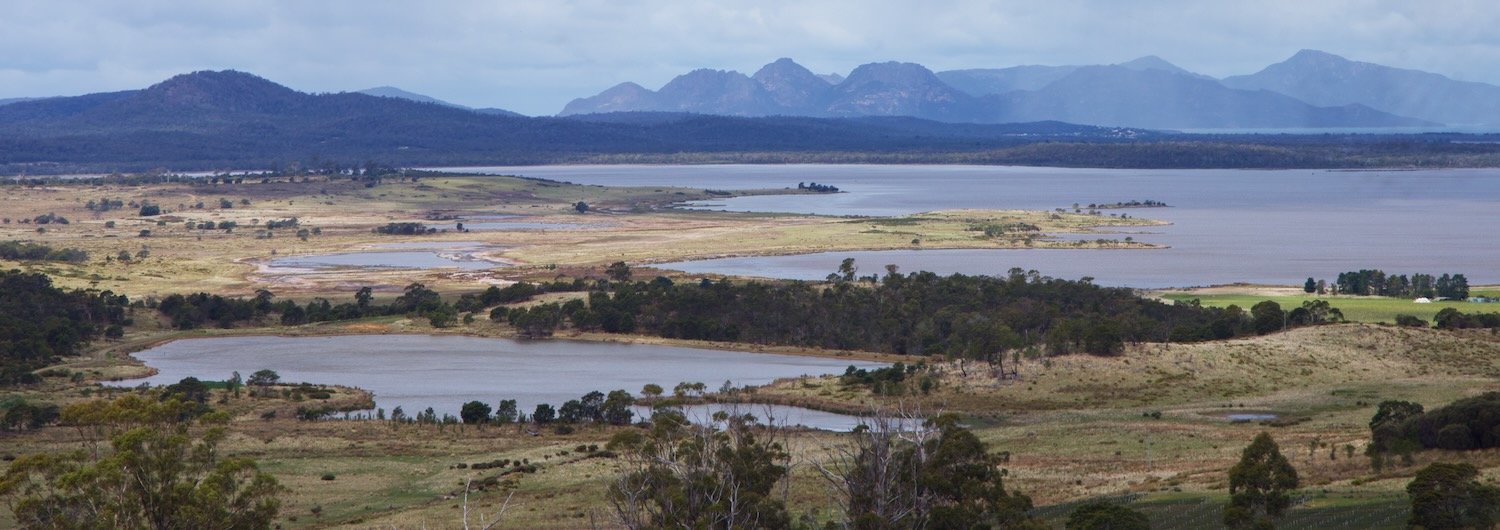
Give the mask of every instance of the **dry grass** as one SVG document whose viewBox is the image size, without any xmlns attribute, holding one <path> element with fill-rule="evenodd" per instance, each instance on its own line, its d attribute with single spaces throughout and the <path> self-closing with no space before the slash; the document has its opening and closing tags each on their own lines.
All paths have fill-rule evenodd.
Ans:
<svg viewBox="0 0 1500 530">
<path fill-rule="evenodd" d="M 584 186 L 504 177 L 452 177 L 386 183 L 369 189 L 348 180 L 206 186 L 184 184 L 16 187 L 0 200 L 0 215 L 13 221 L 0 226 L 0 240 L 26 240 L 89 251 L 88 263 L 0 263 L 50 274 L 62 286 L 106 289 L 138 297 L 197 291 L 246 295 L 265 287 L 284 297 L 336 296 L 370 285 L 389 294 L 416 280 L 444 292 L 470 290 L 519 278 L 551 278 L 559 273 L 596 274 L 603 265 L 621 260 L 636 264 L 739 255 L 787 254 L 822 251 L 920 248 L 1145 248 L 1149 246 L 1108 234 L 1104 240 L 1068 241 L 1049 238 L 1045 234 L 1088 233 L 1102 227 L 1143 226 L 1154 221 L 1044 212 L 970 210 L 922 214 L 898 219 L 860 219 L 666 210 L 672 202 L 711 197 L 705 190 Z M 487 257 L 516 266 L 468 272 L 454 269 L 380 271 L 353 270 L 294 275 L 262 267 L 276 257 L 358 251 L 389 243 L 418 242 L 438 244 L 464 242 L 486 250 Z M 453 221 L 425 221 L 428 216 L 521 215 L 534 222 L 583 225 L 544 230 L 456 232 Z M 105 197 L 161 204 L 170 214 L 142 219 L 132 207 L 100 213 L 86 209 L 85 202 Z M 421 222 L 450 231 L 411 237 L 377 235 L 371 229 L 392 222 Z M 296 218 L 302 227 L 321 231 L 301 241 L 293 228 L 276 230 L 273 237 L 263 237 L 265 221 Z M 984 225 L 1032 224 L 1041 230 L 989 237 L 982 234 Z M 68 218 L 71 224 L 38 226 L 19 222 L 50 212 Z M 187 228 L 188 223 L 233 221 L 240 225 L 231 232 Z M 571 205 L 582 200 L 594 207 L 588 214 L 578 214 Z M 133 257 L 128 263 L 113 259 L 123 251 Z M 219 198 L 230 200 L 233 208 L 219 208 Z M 785 190 L 763 190 L 747 193 L 789 193 Z"/>
<path fill-rule="evenodd" d="M 1500 342 L 1490 333 L 1453 333 L 1352 324 L 1301 329 L 1285 334 L 1219 343 L 1180 345 L 1141 345 L 1116 358 L 1075 356 L 1023 361 L 1021 382 L 996 383 L 978 366 L 942 365 L 942 383 L 932 396 L 901 398 L 905 405 L 964 412 L 976 432 L 996 450 L 1011 453 L 1009 483 L 1047 504 L 1134 491 L 1164 498 L 1223 495 L 1225 471 L 1255 432 L 1270 430 L 1310 486 L 1356 496 L 1396 494 L 1417 467 L 1398 467 L 1374 477 L 1362 455 L 1375 405 L 1383 399 L 1409 399 L 1433 406 L 1499 387 Z M 578 456 L 577 445 L 603 445 L 613 430 L 587 427 L 574 434 L 529 436 L 510 428 L 399 426 L 359 421 L 300 422 L 288 419 L 261 420 L 264 410 L 290 411 L 297 403 L 245 397 L 222 405 L 235 413 L 234 434 L 225 445 L 226 454 L 254 457 L 292 489 L 281 523 L 287 528 L 336 527 L 460 528 L 463 484 L 496 473 L 455 468 L 453 464 L 522 458 L 541 465 L 538 473 L 503 476 L 498 484 L 470 494 L 471 513 L 494 514 L 509 497 L 504 528 L 579 528 L 611 526 L 604 493 L 618 470 L 616 461 Z M 825 505 L 824 488 L 808 466 L 840 438 L 827 432 L 794 436 L 793 506 L 798 513 Z M 827 378 L 784 382 L 759 392 L 762 396 L 849 407 L 893 405 L 895 400 L 845 388 Z M 6 451 L 18 454 L 76 446 L 76 433 L 57 428 L 5 437 Z M 343 324 L 309 332 L 421 331 L 415 323 L 399 319 Z M 1492 469 L 1500 465 L 1500 452 L 1464 453 L 1423 452 L 1416 461 L 1463 459 Z M 60 381 L 26 395 L 71 400 L 95 396 L 98 392 Z M 1228 422 L 1225 413 L 1257 411 L 1300 420 L 1280 426 Z M 107 366 L 110 358 L 76 360 L 71 367 Z M 1343 446 L 1356 447 L 1351 460 Z"/>
</svg>

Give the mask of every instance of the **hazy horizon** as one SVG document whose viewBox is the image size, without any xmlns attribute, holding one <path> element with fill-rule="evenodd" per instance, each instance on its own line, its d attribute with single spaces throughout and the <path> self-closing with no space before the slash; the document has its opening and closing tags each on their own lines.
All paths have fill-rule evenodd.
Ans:
<svg viewBox="0 0 1500 530">
<path fill-rule="evenodd" d="M 21 0 L 7 7 L 0 33 L 0 98 L 55 96 L 140 88 L 189 71 L 237 69 L 307 92 L 351 91 L 386 85 L 473 107 L 497 107 L 532 115 L 554 115 L 572 98 L 589 96 L 623 81 L 634 81 L 654 90 L 678 74 L 697 68 L 736 70 L 747 74 L 780 57 L 790 57 L 815 72 L 845 74 L 860 64 L 893 60 L 920 63 L 933 69 L 996 68 L 1029 64 L 1113 64 L 1153 54 L 1189 70 L 1215 77 L 1252 73 L 1304 49 L 1317 49 L 1355 60 L 1439 73 L 1456 79 L 1500 84 L 1500 35 L 1489 30 L 1500 23 L 1500 10 L 1483 1 L 1451 0 L 1419 4 L 1353 0 L 1306 3 L 1288 0 L 1233 5 L 1174 0 L 1123 4 L 1101 0 L 1003 3 L 955 0 L 925 3 L 832 1 L 803 3 L 738 1 L 706 4 L 652 0 L 632 2 L 487 2 L 463 0 L 416 8 L 351 1 L 202 3 L 156 0 L 119 4 L 94 0 L 63 5 L 39 0 Z"/>
</svg>

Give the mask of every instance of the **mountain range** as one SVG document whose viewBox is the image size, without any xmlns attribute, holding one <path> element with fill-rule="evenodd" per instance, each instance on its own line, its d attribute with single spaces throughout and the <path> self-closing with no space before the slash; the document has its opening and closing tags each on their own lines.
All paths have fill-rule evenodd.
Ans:
<svg viewBox="0 0 1500 530">
<path fill-rule="evenodd" d="M 818 76 L 790 59 L 778 59 L 749 76 L 733 71 L 698 69 L 675 78 L 655 92 L 632 82 L 621 83 L 594 96 L 576 99 L 566 105 L 559 116 L 616 112 L 684 112 L 736 116 L 807 116 L 816 117 L 909 116 L 948 122 L 998 123 L 1050 120 L 1097 125 L 1176 129 L 1417 127 L 1460 126 L 1500 127 L 1500 86 L 1453 80 L 1441 75 L 1350 60 L 1323 52 L 1306 50 L 1254 74 L 1218 79 L 1189 71 L 1153 55 L 1114 65 L 1023 66 L 934 72 L 918 64 L 892 62 L 864 64 L 843 77 Z"/>
<path fill-rule="evenodd" d="M 258 167 L 311 160 L 376 161 L 389 164 L 434 165 L 554 163 L 589 156 L 623 153 L 845 151 L 964 150 L 1045 140 L 1114 140 L 1150 136 L 1150 131 L 1074 125 L 1054 122 L 1026 124 L 954 124 L 899 117 L 828 119 L 797 117 L 745 118 L 689 113 L 622 113 L 560 118 L 482 112 L 405 95 L 351 93 L 307 94 L 251 74 L 235 71 L 205 71 L 179 75 L 144 89 L 22 101 L 0 105 L 0 165 L 10 171 L 46 171 L 57 165 L 139 169 L 167 165 L 180 168 Z"/>
<path fill-rule="evenodd" d="M 562 117 L 526 117 L 495 109 L 472 109 L 389 87 L 338 93 L 303 93 L 243 71 L 205 71 L 182 74 L 140 90 L 0 101 L 0 174 L 270 168 L 293 164 L 325 168 L 372 162 L 396 166 L 509 165 L 584 162 L 826 162 L 1026 164 L 1104 167 L 1357 167 L 1400 165 L 1492 167 L 1500 163 L 1500 141 L 1494 136 L 1454 134 L 1394 134 L 1238 135 L 1227 132 L 1181 134 L 1174 128 L 1387 126 L 1438 123 L 1495 123 L 1492 86 L 1340 59 L 1316 52 L 1305 52 L 1256 74 L 1221 81 L 1188 72 L 1156 57 L 1104 66 L 1024 66 L 1005 69 L 934 72 L 918 64 L 891 62 L 862 65 L 845 76 L 814 74 L 789 59 L 777 60 L 749 76 L 720 70 L 695 70 L 654 91 L 628 83 L 571 104 Z M 1412 94 L 1446 98 L 1441 105 Z M 1136 123 L 1132 127 L 1077 124 Z M 1344 83 L 1305 81 L 1319 76 Z M 1362 90 L 1361 78 L 1378 88 Z"/>
</svg>

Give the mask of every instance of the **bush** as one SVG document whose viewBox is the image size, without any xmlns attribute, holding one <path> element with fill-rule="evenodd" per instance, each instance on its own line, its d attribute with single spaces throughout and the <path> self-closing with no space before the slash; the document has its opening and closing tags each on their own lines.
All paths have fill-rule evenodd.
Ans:
<svg viewBox="0 0 1500 530">
<path fill-rule="evenodd" d="M 1444 427 L 1438 431 L 1436 443 L 1437 447 L 1442 449 L 1457 450 L 1466 450 L 1471 449 L 1475 446 L 1473 438 L 1472 432 L 1468 426 L 1463 424 L 1455 423 L 1444 426 Z"/>
<path fill-rule="evenodd" d="M 1395 321 L 1396 325 L 1406 327 L 1428 327 L 1427 321 L 1414 316 L 1401 314 L 1395 317 Z"/>
<path fill-rule="evenodd" d="M 1149 520 L 1143 513 L 1120 505 L 1102 501 L 1086 503 L 1074 510 L 1069 516 L 1065 524 L 1066 530 L 1146 530 L 1151 528 Z"/>
</svg>

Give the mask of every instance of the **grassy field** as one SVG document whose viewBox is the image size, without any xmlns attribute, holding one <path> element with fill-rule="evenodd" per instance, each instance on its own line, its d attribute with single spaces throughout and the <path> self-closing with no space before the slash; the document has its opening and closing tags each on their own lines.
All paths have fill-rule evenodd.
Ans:
<svg viewBox="0 0 1500 530">
<path fill-rule="evenodd" d="M 1285 310 L 1290 310 L 1312 300 L 1326 300 L 1333 307 L 1338 308 L 1349 321 L 1374 323 L 1378 322 L 1393 323 L 1397 315 L 1411 315 L 1430 322 L 1435 314 L 1445 308 L 1451 307 L 1467 313 L 1476 312 L 1500 312 L 1500 304 L 1482 304 L 1453 301 L 1440 301 L 1427 304 L 1419 304 L 1404 298 L 1353 296 L 1323 296 L 1300 294 L 1278 294 L 1274 295 L 1246 293 L 1230 294 L 1208 294 L 1167 292 L 1159 295 L 1162 299 L 1174 301 L 1188 301 L 1196 299 L 1205 306 L 1220 307 L 1235 305 L 1247 310 L 1256 304 L 1266 300 L 1274 301 Z"/>
</svg>

